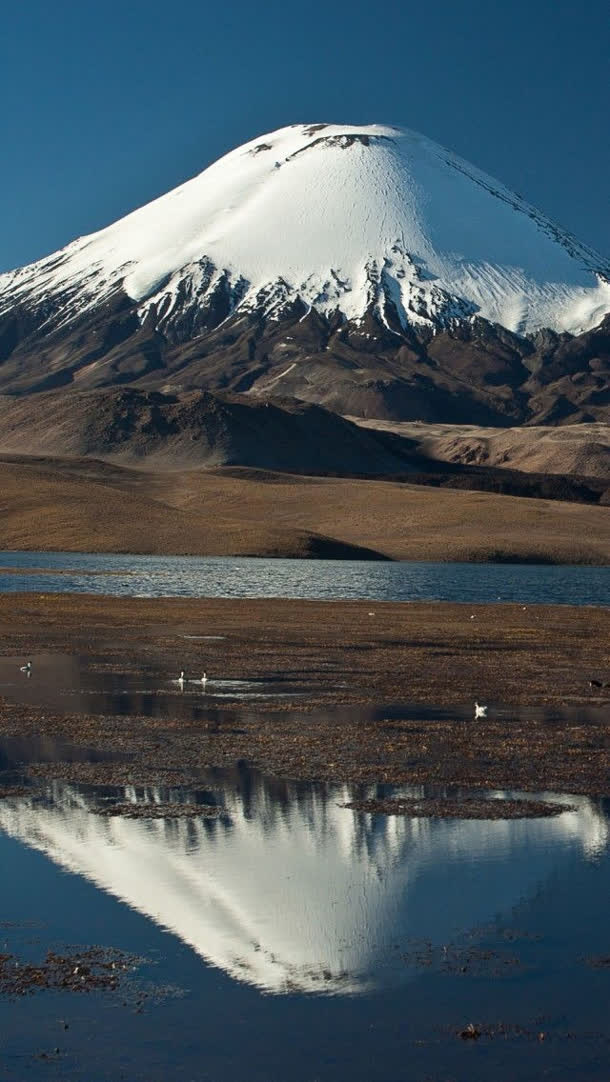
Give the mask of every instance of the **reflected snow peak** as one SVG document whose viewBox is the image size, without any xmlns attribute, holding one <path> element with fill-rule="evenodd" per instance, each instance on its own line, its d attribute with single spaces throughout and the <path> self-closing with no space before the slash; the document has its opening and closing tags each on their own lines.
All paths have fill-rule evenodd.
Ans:
<svg viewBox="0 0 610 1082">
<path fill-rule="evenodd" d="M 241 768 L 211 773 L 204 784 L 225 811 L 220 819 L 146 820 L 99 816 L 101 791 L 55 781 L 30 798 L 0 801 L 0 829 L 47 854 L 56 864 L 85 877 L 177 935 L 206 961 L 240 980 L 272 993 L 357 994 L 407 979 L 410 971 L 398 957 L 397 944 L 420 939 L 439 945 L 505 912 L 534 894 L 560 864 L 574 856 L 596 857 L 608 843 L 608 820 L 588 798 L 569 798 L 573 808 L 554 818 L 510 820 L 435 820 L 359 813 L 340 806 L 353 796 L 349 786 L 278 782 Z M 166 801 L 167 791 L 113 790 L 121 801 Z M 401 793 L 421 796 L 421 789 L 401 787 Z M 180 799 L 196 799 L 196 795 L 181 793 Z"/>
</svg>

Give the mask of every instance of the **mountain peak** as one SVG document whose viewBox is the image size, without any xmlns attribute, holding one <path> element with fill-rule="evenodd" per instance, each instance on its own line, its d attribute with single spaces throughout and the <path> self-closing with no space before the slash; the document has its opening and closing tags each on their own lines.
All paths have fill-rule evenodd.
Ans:
<svg viewBox="0 0 610 1082">
<path fill-rule="evenodd" d="M 474 314 L 524 336 L 545 327 L 577 334 L 597 325 L 610 308 L 610 272 L 599 257 L 505 187 L 445 149 L 412 131 L 390 125 L 297 124 L 259 137 L 234 150 L 184 184 L 99 232 L 75 241 L 62 251 L 12 274 L 0 276 L 0 312 L 17 301 L 46 310 L 51 328 L 96 305 L 120 289 L 138 305 L 141 320 L 154 309 L 167 323 L 177 305 L 202 306 L 219 287 L 225 291 L 228 311 L 261 309 L 272 317 L 288 302 L 358 321 L 372 304 L 383 323 L 440 329 Z"/>
<path fill-rule="evenodd" d="M 77 240 L 52 256 L 0 278 L 0 392 L 13 395 L 72 387 L 78 391 L 127 383 L 164 392 L 203 390 L 267 396 L 281 394 L 323 405 L 335 412 L 375 418 L 492 424 L 602 420 L 607 414 L 610 272 L 599 257 L 497 181 L 418 133 L 388 125 L 299 124 L 260 136 L 230 152 L 193 179 L 95 234 Z"/>
</svg>

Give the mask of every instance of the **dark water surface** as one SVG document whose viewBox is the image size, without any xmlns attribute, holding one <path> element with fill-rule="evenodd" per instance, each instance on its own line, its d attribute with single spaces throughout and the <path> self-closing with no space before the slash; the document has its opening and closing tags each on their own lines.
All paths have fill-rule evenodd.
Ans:
<svg viewBox="0 0 610 1082">
<path fill-rule="evenodd" d="M 610 969 L 590 962 L 609 953 L 607 910 L 610 888 L 610 803 L 581 797 L 552 796 L 573 806 L 555 818 L 485 821 L 372 816 L 340 806 L 355 795 L 439 795 L 435 788 L 290 783 L 267 777 L 241 764 L 230 770 L 207 770 L 196 789 L 103 788 L 49 780 L 25 796 L 0 799 L 0 949 L 24 957 L 41 957 L 49 946 L 98 944 L 128 951 L 145 958 L 129 995 L 42 992 L 13 1002 L 0 999 L 0 1078 L 160 1082 L 390 1082 L 452 1079 L 456 1082 L 608 1079 Z M 100 817 L 99 809 L 116 800 L 136 803 L 186 801 L 220 805 L 220 819 L 140 820 Z M 28 759 L 66 759 L 66 747 L 14 739 L 0 745 L 0 769 L 14 780 Z M 471 1022 L 484 1029 L 479 1041 L 464 1041 L 456 1034 Z"/>
<path fill-rule="evenodd" d="M 80 592 L 143 597 L 175 596 L 198 597 L 277 597 L 302 599 L 404 601 L 431 600 L 469 602 L 506 602 L 610 605 L 610 567 L 553 566 L 539 565 L 305 560 L 220 557 L 143 556 L 99 554 L 30 552 L 0 552 L 0 592 Z M 6 568 L 17 569 L 17 573 L 2 573 Z"/>
</svg>

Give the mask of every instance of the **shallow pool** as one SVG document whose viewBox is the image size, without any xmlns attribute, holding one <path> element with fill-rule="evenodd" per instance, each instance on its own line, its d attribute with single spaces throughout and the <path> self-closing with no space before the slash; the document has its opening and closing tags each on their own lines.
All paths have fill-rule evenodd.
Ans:
<svg viewBox="0 0 610 1082">
<path fill-rule="evenodd" d="M 2 1076 L 12 1079 L 164 1080 L 372 1082 L 449 1078 L 459 1080 L 606 1079 L 609 1047 L 607 905 L 610 895 L 609 802 L 554 794 L 567 810 L 553 818 L 509 820 L 418 819 L 362 813 L 342 807 L 352 796 L 444 795 L 433 787 L 360 786 L 280 781 L 240 764 L 229 770 L 207 770 L 190 787 L 99 787 L 49 779 L 21 795 L 0 800 L 0 836 L 2 949 L 21 957 L 43 953 L 49 945 L 96 944 L 129 951 L 142 959 L 130 995 L 43 993 L 12 1001 L 0 998 Z M 136 804 L 189 802 L 220 807 L 219 818 L 129 819 L 99 814 L 114 801 Z M 15 739 L 0 746 L 1 777 L 25 780 L 27 759 L 65 759 L 68 751 L 47 738 L 43 745 Z M 477 1039 L 459 1037 L 471 1023 L 480 1035 Z M 490 793 L 490 800 L 519 794 Z"/>
</svg>

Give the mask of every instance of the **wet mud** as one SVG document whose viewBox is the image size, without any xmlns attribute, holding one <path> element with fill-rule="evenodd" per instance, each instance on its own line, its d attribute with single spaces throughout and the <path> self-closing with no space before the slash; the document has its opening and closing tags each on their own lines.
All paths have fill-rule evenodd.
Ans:
<svg viewBox="0 0 610 1082">
<path fill-rule="evenodd" d="M 126 975 L 135 971 L 140 960 L 121 951 L 93 946 L 63 954 L 49 950 L 42 961 L 36 963 L 18 959 L 14 954 L 0 954 L 0 994 L 9 997 L 23 996 L 44 990 L 63 991 L 83 993 L 95 991 L 118 991 Z"/>
<path fill-rule="evenodd" d="M 184 803 L 115 803 L 96 810 L 96 814 L 105 817 L 113 817 L 118 816 L 130 819 L 149 819 L 210 818 L 219 818 L 223 813 L 223 809 L 215 805 Z"/>
<path fill-rule="evenodd" d="M 572 805 L 546 801 L 499 799 L 490 799 L 471 797 L 462 797 L 458 800 L 444 799 L 409 799 L 393 798 L 365 799 L 351 801 L 342 806 L 355 810 L 374 814 L 403 815 L 413 818 L 446 818 L 491 820 L 551 817 L 573 809 Z"/>
<path fill-rule="evenodd" d="M 200 772 L 212 766 L 229 767 L 243 759 L 266 772 L 283 778 L 372 784 L 430 784 L 473 789 L 547 791 L 604 796 L 610 794 L 610 725 L 602 723 L 569 724 L 507 718 L 500 721 L 403 720 L 399 718 L 362 720 L 358 707 L 334 714 L 331 709 L 310 714 L 299 710 L 263 715 L 255 711 L 228 710 L 211 726 L 194 721 L 101 715 L 58 714 L 0 701 L 0 735 L 41 734 L 114 757 L 115 762 L 42 761 L 24 767 L 26 777 L 54 778 L 98 785 L 111 784 L 154 785 L 195 783 Z"/>
<path fill-rule="evenodd" d="M 2 785 L 0 782 L 0 800 L 30 795 L 31 790 L 28 786 L 14 785 Z"/>
</svg>

